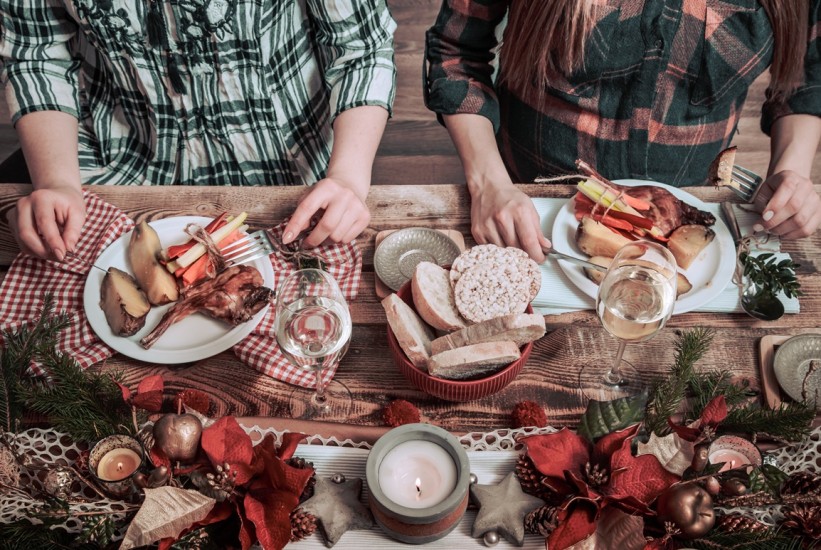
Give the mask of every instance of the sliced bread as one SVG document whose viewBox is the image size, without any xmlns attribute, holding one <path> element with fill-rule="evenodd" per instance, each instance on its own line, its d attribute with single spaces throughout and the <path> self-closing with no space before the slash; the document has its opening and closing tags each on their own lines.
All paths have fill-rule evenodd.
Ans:
<svg viewBox="0 0 821 550">
<path fill-rule="evenodd" d="M 546 330 L 544 317 L 539 314 L 532 314 L 523 313 L 506 315 L 478 323 L 444 336 L 437 338 L 431 342 L 431 354 L 437 354 L 447 350 L 485 342 L 510 340 L 520 346 L 543 337 Z"/>
<path fill-rule="evenodd" d="M 455 331 L 466 327 L 467 323 L 457 310 L 454 299 L 453 290 L 447 270 L 432 262 L 421 262 L 416 266 L 413 276 L 411 285 L 414 305 L 419 315 L 431 326 L 437 329 L 447 331 Z"/>
<path fill-rule="evenodd" d="M 433 337 L 433 332 L 412 309 L 397 294 L 393 293 L 384 298 L 381 302 L 386 314 L 387 320 L 400 346 L 410 361 L 417 367 L 424 371 L 428 371 L 428 362 L 430 355 L 430 344 Z"/>
<path fill-rule="evenodd" d="M 499 370 L 506 365 L 520 358 L 520 350 L 516 343 L 511 341 L 499 341 L 480 343 L 445 351 L 431 356 L 428 362 L 428 370 L 431 375 L 436 377 L 456 380 L 473 378 L 490 374 Z"/>
</svg>

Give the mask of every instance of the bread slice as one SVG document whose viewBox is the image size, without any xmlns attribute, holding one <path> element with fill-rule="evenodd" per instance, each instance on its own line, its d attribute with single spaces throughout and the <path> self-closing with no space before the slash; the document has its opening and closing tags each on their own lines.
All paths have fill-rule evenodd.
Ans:
<svg viewBox="0 0 821 550">
<path fill-rule="evenodd" d="M 544 317 L 539 314 L 533 314 L 521 313 L 502 316 L 478 323 L 444 336 L 437 338 L 431 342 L 431 353 L 436 354 L 444 351 L 461 347 L 485 342 L 511 340 L 519 346 L 543 337 L 546 330 Z"/>
<path fill-rule="evenodd" d="M 453 290 L 447 270 L 432 262 L 420 262 L 416 267 L 412 279 L 411 288 L 415 307 L 419 315 L 431 326 L 440 330 L 453 331 L 465 328 L 468 324 L 458 311 L 455 304 Z"/>
<path fill-rule="evenodd" d="M 417 367 L 424 371 L 428 371 L 428 361 L 430 357 L 430 344 L 433 337 L 433 332 L 412 309 L 397 294 L 393 293 L 382 300 L 382 305 L 386 313 L 387 320 L 400 346 L 410 361 Z"/>
<path fill-rule="evenodd" d="M 514 341 L 498 341 L 480 343 L 445 351 L 431 356 L 428 362 L 428 370 L 431 375 L 441 378 L 460 380 L 473 378 L 489 374 L 499 370 L 504 366 L 520 358 L 520 350 Z"/>
</svg>

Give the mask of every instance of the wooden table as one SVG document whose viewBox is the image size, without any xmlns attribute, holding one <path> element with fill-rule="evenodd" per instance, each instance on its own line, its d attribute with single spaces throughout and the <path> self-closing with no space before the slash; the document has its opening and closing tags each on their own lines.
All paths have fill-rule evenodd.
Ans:
<svg viewBox="0 0 821 550">
<path fill-rule="evenodd" d="M 527 399 L 545 404 L 551 424 L 574 426 L 585 405 L 573 373 L 581 363 L 596 363 L 605 371 L 615 352 L 615 340 L 601 328 L 593 311 L 547 316 L 548 334 L 535 344 L 533 352 L 520 377 L 499 394 L 469 403 L 442 402 L 413 389 L 393 365 L 387 345 L 385 316 L 374 291 L 373 255 L 376 232 L 412 226 L 455 229 L 469 237 L 469 197 L 463 185 L 379 186 L 373 186 L 368 200 L 372 215 L 371 225 L 359 240 L 365 261 L 359 297 L 351 305 L 354 327 L 351 345 L 336 377 L 353 391 L 355 402 L 350 416 L 335 421 L 366 426 L 382 426 L 381 409 L 393 399 L 404 398 L 419 406 L 425 420 L 452 431 L 487 431 L 510 426 L 510 412 L 517 402 Z M 821 233 L 811 238 L 785 243 L 783 248 L 802 266 L 798 273 L 804 293 L 800 315 L 786 315 L 776 322 L 760 322 L 742 314 L 689 313 L 673 317 L 663 331 L 650 342 L 628 346 L 625 357 L 649 376 L 667 371 L 673 362 L 676 333 L 691 326 L 711 326 L 717 333 L 713 344 L 698 369 L 729 368 L 759 387 L 758 342 L 763 335 L 821 332 L 819 318 L 821 311 Z M 163 374 L 169 394 L 190 387 L 210 393 L 215 403 L 211 415 L 287 417 L 287 399 L 293 387 L 267 377 L 239 362 L 230 351 L 195 363 L 172 366 L 143 363 L 120 356 L 112 357 L 103 368 L 123 370 L 126 383 L 133 387 L 148 374 Z M 305 188 L 149 187 L 99 187 L 92 190 L 139 221 L 182 215 L 214 216 L 223 211 L 248 211 L 251 226 L 272 226 L 290 214 Z M 0 200 L 0 274 L 5 273 L 17 251 L 4 217 L 18 197 L 31 191 L 27 185 L 5 185 Z M 531 196 L 570 197 L 574 191 L 570 186 L 520 185 Z M 690 193 L 706 201 L 734 200 L 730 192 L 711 188 L 689 188 Z"/>
</svg>

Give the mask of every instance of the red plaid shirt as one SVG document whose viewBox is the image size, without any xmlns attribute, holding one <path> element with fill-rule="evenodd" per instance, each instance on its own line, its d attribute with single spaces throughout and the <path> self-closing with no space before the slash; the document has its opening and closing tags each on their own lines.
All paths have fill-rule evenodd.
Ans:
<svg viewBox="0 0 821 550">
<path fill-rule="evenodd" d="M 598 21 L 587 44 L 584 68 L 571 75 L 550 74 L 542 103 L 527 103 L 503 86 L 494 87 L 491 63 L 497 41 L 494 33 L 506 14 L 511 0 L 445 0 L 435 25 L 428 31 L 426 56 L 429 67 L 426 84 L 426 104 L 438 114 L 473 113 L 488 117 L 496 128 L 500 150 L 514 181 L 532 181 L 535 177 L 573 171 L 576 158 L 584 159 L 610 179 L 633 178 L 654 180 L 677 186 L 703 184 L 710 161 L 732 141 L 749 86 L 771 63 L 773 47 L 772 29 L 764 9 L 756 0 L 605 0 L 598 11 Z M 775 118 L 795 112 L 821 116 L 821 0 L 790 0 L 811 2 L 810 41 L 805 61 L 805 83 L 784 105 L 764 104 L 761 128 L 767 133 Z M 504 44 L 515 44 L 517 36 L 504 35 Z"/>
</svg>

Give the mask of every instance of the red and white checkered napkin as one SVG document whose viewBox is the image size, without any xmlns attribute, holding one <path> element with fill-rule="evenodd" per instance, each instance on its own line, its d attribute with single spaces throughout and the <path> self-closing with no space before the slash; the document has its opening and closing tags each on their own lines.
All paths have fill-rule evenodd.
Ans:
<svg viewBox="0 0 821 550">
<path fill-rule="evenodd" d="M 0 329 L 13 332 L 23 326 L 33 324 L 39 317 L 45 293 L 51 293 L 54 297 L 56 311 L 64 311 L 70 318 L 70 325 L 58 336 L 57 349 L 73 356 L 84 369 L 113 355 L 114 351 L 102 342 L 93 331 L 85 315 L 83 304 L 83 290 L 89 269 L 101 252 L 121 235 L 133 227 L 134 223 L 125 213 L 92 193 L 84 192 L 87 216 L 74 256 L 67 257 L 64 262 L 47 261 L 36 257 L 20 254 L 14 259 L 7 274 L 0 285 Z M 31 365 L 35 374 L 42 374 L 41 369 L 36 365 Z"/>
<path fill-rule="evenodd" d="M 63 311 L 70 316 L 71 324 L 60 334 L 57 349 L 73 356 L 83 368 L 111 357 L 115 352 L 102 342 L 92 330 L 84 312 L 83 291 L 88 272 L 96 259 L 110 244 L 135 225 L 124 212 L 90 192 L 85 192 L 87 218 L 73 257 L 69 257 L 63 262 L 55 262 L 21 254 L 14 260 L 0 286 L 0 331 L 14 331 L 24 326 L 33 324 L 39 317 L 44 295 L 49 292 L 54 296 L 56 311 Z M 311 387 L 315 384 L 315 374 L 293 367 L 279 351 L 274 335 L 274 307 L 272 306 L 254 332 L 232 348 L 242 361 L 265 374 L 288 383 Z M 362 258 L 356 242 L 342 245 L 325 245 L 315 249 L 310 253 L 321 257 L 327 265 L 329 273 L 335 277 L 348 301 L 356 297 L 360 282 Z M 280 279 L 296 269 L 293 264 L 274 253 L 269 256 L 274 270 L 274 289 Z M 271 230 L 275 238 L 281 240 L 284 222 Z M 327 370 L 324 377 L 327 382 L 333 377 L 336 368 Z M 31 366 L 37 375 L 43 372 L 35 365 Z"/>
<path fill-rule="evenodd" d="M 274 326 L 275 308 L 272 306 L 252 333 L 241 342 L 233 347 L 234 352 L 242 361 L 265 374 L 282 381 L 306 387 L 314 387 L 316 378 L 313 372 L 294 367 L 281 352 L 276 342 Z M 308 251 L 311 255 L 319 256 L 326 265 L 328 273 L 336 279 L 348 303 L 356 297 L 361 279 L 362 255 L 355 241 L 348 244 L 324 245 Z M 274 253 L 270 257 L 274 271 L 274 288 L 278 287 L 280 281 L 296 270 L 296 266 L 291 262 Z M 280 243 L 285 222 L 269 230 L 274 240 Z M 335 374 L 336 366 L 323 370 L 323 378 L 325 383 L 329 382 Z"/>
</svg>

